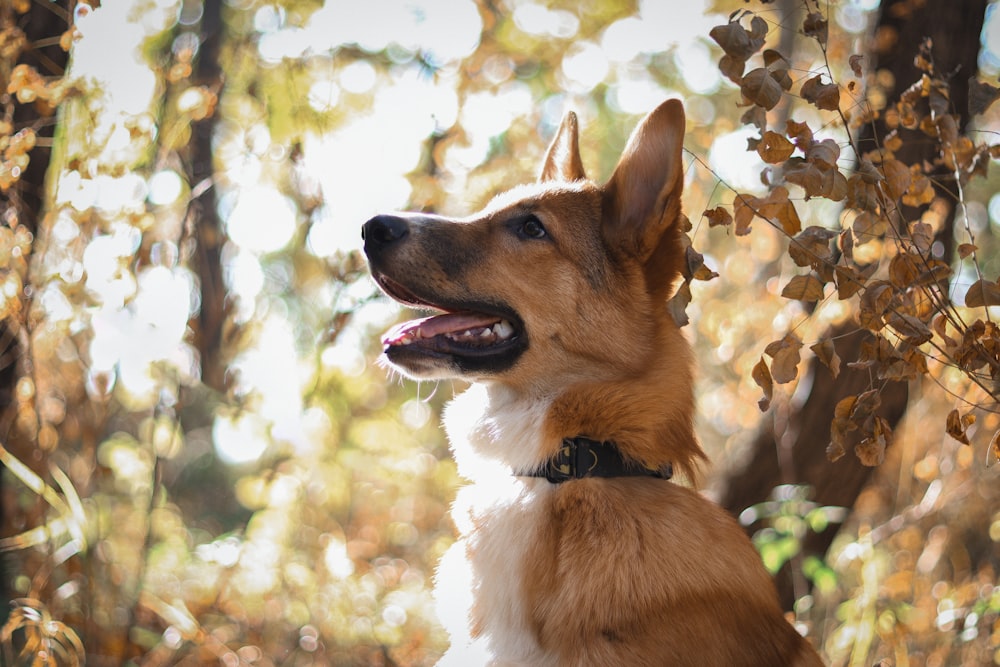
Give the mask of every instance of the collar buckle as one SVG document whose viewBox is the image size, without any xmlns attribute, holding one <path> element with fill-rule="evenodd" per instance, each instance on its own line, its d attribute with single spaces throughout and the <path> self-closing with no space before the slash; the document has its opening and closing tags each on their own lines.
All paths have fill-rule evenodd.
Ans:
<svg viewBox="0 0 1000 667">
<path fill-rule="evenodd" d="M 583 437 L 564 438 L 558 453 L 547 461 L 541 468 L 524 476 L 545 477 L 551 484 L 560 484 L 567 481 L 592 477 L 608 478 L 634 476 L 648 476 L 669 480 L 673 473 L 672 466 L 667 464 L 659 468 L 648 468 L 637 462 L 625 459 L 616 445 L 612 442 L 602 442 Z"/>
</svg>

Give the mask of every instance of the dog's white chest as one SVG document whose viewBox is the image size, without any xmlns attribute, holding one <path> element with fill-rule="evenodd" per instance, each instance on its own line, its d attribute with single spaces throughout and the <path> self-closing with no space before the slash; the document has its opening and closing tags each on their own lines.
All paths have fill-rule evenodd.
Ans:
<svg viewBox="0 0 1000 667">
<path fill-rule="evenodd" d="M 544 665 L 549 661 L 537 644 L 529 626 L 530 611 L 526 605 L 523 585 L 527 564 L 526 555 L 542 517 L 543 497 L 550 489 L 530 481 L 526 484 L 508 475 L 498 480 L 473 484 L 460 490 L 452 513 L 461 536 L 439 565 L 436 584 L 439 616 L 451 635 L 452 646 L 442 663 L 447 665 L 518 664 Z"/>
</svg>

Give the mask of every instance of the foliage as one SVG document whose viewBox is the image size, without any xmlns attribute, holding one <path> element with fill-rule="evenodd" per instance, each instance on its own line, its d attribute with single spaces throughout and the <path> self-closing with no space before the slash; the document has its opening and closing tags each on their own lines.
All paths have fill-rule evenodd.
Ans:
<svg viewBox="0 0 1000 667">
<path fill-rule="evenodd" d="M 978 144 L 959 133 L 959 116 L 950 108 L 948 75 L 936 71 L 930 40 L 923 42 L 915 60 L 923 76 L 886 109 L 875 108 L 862 90 L 862 54 L 849 56 L 851 79 L 846 86 L 837 85 L 827 56 L 828 20 L 816 5 L 804 18 L 801 33 L 814 39 L 823 53 L 825 72 L 791 80 L 788 58 L 773 49 L 763 51 L 763 66 L 744 74 L 746 62 L 764 46 L 769 23 L 748 11 L 739 11 L 709 33 L 724 51 L 719 69 L 739 86 L 747 110 L 741 119 L 761 132 L 747 144 L 766 164 L 760 178 L 769 189 L 766 198 L 734 191 L 732 216 L 723 206 L 704 211 L 711 226 L 732 226 L 736 236 L 750 234 L 753 219 L 765 220 L 788 239 L 788 255 L 801 272 L 789 277 L 780 295 L 819 308 L 828 298 L 851 302 L 865 339 L 859 358 L 841 360 L 834 340 L 820 338 L 810 347 L 836 376 L 841 364 L 871 370 L 870 388 L 838 403 L 827 454 L 833 462 L 851 448 L 866 465 L 879 465 L 892 435 L 889 423 L 877 416 L 880 388 L 886 381 L 906 381 L 951 370 L 960 371 L 983 396 L 968 400 L 969 406 L 992 410 L 997 401 L 996 381 L 1000 375 L 1000 335 L 987 309 L 998 304 L 996 281 L 983 277 L 973 231 L 965 215 L 967 241 L 958 247 L 962 260 L 969 260 L 979 277 L 972 285 L 952 284 L 953 270 L 933 241 L 946 221 L 921 215 L 920 208 L 935 201 L 934 178 L 953 178 L 962 209 L 961 191 L 971 178 L 984 175 L 990 158 L 1000 156 L 1000 145 Z M 766 114 L 799 82 L 798 97 L 834 118 L 821 119 L 826 126 L 838 121 L 854 154 L 855 170 L 847 176 L 840 166 L 841 144 L 832 137 L 819 139 L 808 123 L 788 119 L 780 129 L 768 129 Z M 765 411 L 771 402 L 775 385 L 795 381 L 803 343 L 793 326 L 783 337 L 764 348 L 771 365 L 762 357 L 753 370 L 753 378 L 765 394 L 759 405 Z M 816 198 L 845 203 L 838 226 L 803 226 L 787 185 L 798 186 L 804 207 Z M 933 163 L 906 164 L 896 157 L 906 142 L 936 141 L 938 157 Z M 863 151 L 857 146 L 856 131 L 881 115 L 891 133 L 875 149 Z M 959 417 L 957 409 L 948 416 L 947 432 L 961 440 L 966 426 L 976 419 L 970 411 Z"/>
<path fill-rule="evenodd" d="M 810 4 L 797 27 L 769 7 L 735 13 L 682 48 L 669 45 L 691 31 L 653 2 L 641 3 L 645 24 L 627 3 L 454 3 L 445 22 L 392 4 L 398 32 L 374 30 L 337 2 L 137 2 L 131 3 L 5 3 L 0 10 L 0 78 L 9 94 L 0 104 L 0 262 L 6 354 L 15 389 L 3 409 L 4 592 L 13 600 L 0 640 L 4 664 L 359 664 L 431 664 L 444 646 L 429 591 L 432 569 L 452 538 L 445 512 L 458 481 L 434 416 L 452 389 L 389 381 L 375 359 L 378 333 L 396 317 L 367 279 L 356 241 L 364 216 L 391 207 L 462 212 L 534 174 L 548 136 L 566 106 L 580 111 L 588 173 L 607 174 L 638 114 L 674 91 L 684 89 L 691 125 L 687 145 L 693 157 L 687 207 L 706 212 L 691 228 L 687 278 L 670 307 L 678 319 L 689 318 L 703 364 L 700 394 L 706 448 L 725 459 L 760 416 L 747 387 L 763 390 L 760 409 L 793 410 L 803 361 L 814 354 L 835 376 L 843 366 L 868 369 L 871 386 L 839 404 L 831 432 L 831 459 L 850 451 L 885 471 L 846 523 L 830 560 L 798 559 L 800 545 L 842 510 L 816 506 L 798 486 L 749 511 L 770 523 L 756 539 L 772 568 L 789 560 L 818 586 L 796 604 L 797 619 L 836 665 L 890 658 L 897 664 L 967 664 L 988 654 L 1000 609 L 995 578 L 996 492 L 970 450 L 1000 426 L 994 410 L 998 359 L 991 237 L 974 226 L 970 199 L 996 150 L 960 134 L 929 44 L 918 53 L 924 76 L 900 100 L 879 104 L 868 62 L 823 5 Z M 906 449 L 879 414 L 879 392 L 887 382 L 926 378 L 950 391 L 921 393 Z M 762 185 L 733 184 L 712 153 L 744 123 L 752 131 L 747 154 L 762 161 Z M 933 245 L 946 220 L 937 194 L 942 175 L 953 178 L 964 234 L 954 263 Z M 25 167 L 53 144 L 38 222 L 29 221 Z M 841 358 L 825 326 L 853 317 L 866 341 L 862 358 Z M 876 150 L 860 150 L 856 133 L 878 115 L 898 131 Z M 24 61 L 45 46 L 61 45 L 73 58 L 66 73 Z M 28 38 L 26 11 L 59 11 L 59 30 Z M 905 163 L 901 148 L 920 139 L 941 147 L 935 164 Z M 723 76 L 706 86 L 691 66 L 716 57 Z M 776 26 L 811 40 L 780 54 Z M 975 87 L 974 111 L 992 113 L 993 86 Z M 55 141 L 43 134 L 59 116 Z"/>
</svg>

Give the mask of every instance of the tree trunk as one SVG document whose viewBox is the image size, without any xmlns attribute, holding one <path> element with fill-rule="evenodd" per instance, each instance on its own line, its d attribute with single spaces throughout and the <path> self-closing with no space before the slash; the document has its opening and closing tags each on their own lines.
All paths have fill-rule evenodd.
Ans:
<svg viewBox="0 0 1000 667">
<path fill-rule="evenodd" d="M 870 377 L 867 371 L 844 368 L 836 380 L 824 366 L 813 358 L 803 381 L 812 380 L 812 387 L 803 405 L 784 415 L 777 411 L 763 423 L 751 446 L 746 468 L 729 472 L 718 486 L 724 490 L 720 503 L 734 514 L 770 498 L 774 488 L 785 483 L 805 484 L 812 488 L 812 499 L 819 504 L 851 508 L 874 470 L 861 464 L 852 451 L 833 464 L 826 459 L 834 408 L 840 399 L 869 389 Z M 891 73 L 896 89 L 886 91 L 888 100 L 895 101 L 903 90 L 920 80 L 921 73 L 913 64 L 924 37 L 932 39 L 936 72 L 950 83 L 953 112 L 959 115 L 963 128 L 968 120 L 968 80 L 975 72 L 987 0 L 964 0 L 954 3 L 915 2 L 911 0 L 894 0 L 884 3 L 876 28 L 872 55 L 874 67 Z M 856 359 L 862 342 L 868 337 L 853 321 L 836 326 L 823 337 L 833 339 L 841 359 Z M 890 382 L 881 392 L 881 414 L 894 428 L 906 412 L 907 385 Z M 807 592 L 808 583 L 798 578 L 788 566 L 776 578 L 783 605 L 789 610 L 796 599 Z M 938 148 L 932 141 L 905 141 L 906 148 L 896 156 L 907 164 L 935 161 Z M 802 546 L 802 555 L 824 555 L 838 530 L 833 526 L 824 532 L 807 536 Z M 881 120 L 861 131 L 857 144 L 863 152 L 881 147 L 887 132 Z M 954 211 L 938 235 L 945 259 L 952 256 Z M 957 198 L 956 183 L 946 175 L 938 181 L 939 194 L 951 205 Z M 914 208 L 904 212 L 908 220 L 917 219 Z M 753 532 L 760 526 L 747 527 Z"/>
<path fill-rule="evenodd" d="M 191 265 L 199 277 L 201 292 L 201 306 L 197 321 L 195 341 L 201 357 L 202 383 L 217 391 L 224 391 L 226 366 L 223 356 L 223 328 L 226 316 L 226 290 L 222 273 L 221 254 L 225 236 L 218 214 L 216 193 L 213 184 L 213 158 L 212 141 L 216 124 L 216 115 L 212 114 L 193 124 L 190 152 L 190 185 L 201 193 L 193 203 L 188 218 L 194 224 L 193 236 L 198 244 Z M 221 90 L 223 76 L 219 56 L 223 27 L 221 12 L 222 0 L 206 0 L 203 4 L 201 31 L 202 40 L 194 74 L 194 82 L 208 87 L 217 93 Z"/>
</svg>

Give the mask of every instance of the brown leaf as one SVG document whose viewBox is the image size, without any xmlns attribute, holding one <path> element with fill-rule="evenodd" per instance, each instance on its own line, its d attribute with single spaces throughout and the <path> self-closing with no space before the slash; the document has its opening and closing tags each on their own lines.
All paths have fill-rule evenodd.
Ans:
<svg viewBox="0 0 1000 667">
<path fill-rule="evenodd" d="M 813 142 L 813 134 L 811 130 L 805 122 L 797 122 L 789 119 L 786 123 L 786 134 L 803 152 L 807 151 Z"/>
<path fill-rule="evenodd" d="M 958 409 L 954 409 L 947 415 L 946 422 L 946 431 L 949 436 L 961 443 L 966 445 L 970 444 L 967 433 L 967 428 L 976 422 L 976 415 L 970 412 L 960 416 Z"/>
<path fill-rule="evenodd" d="M 862 63 L 864 59 L 864 55 L 854 54 L 849 57 L 849 64 L 851 69 L 855 76 L 860 78 L 863 74 L 862 67 Z"/>
<path fill-rule="evenodd" d="M 919 277 L 923 271 L 922 259 L 919 256 L 903 252 L 893 257 L 889 265 L 889 280 L 898 289 L 903 290 L 916 284 Z"/>
<path fill-rule="evenodd" d="M 884 460 L 886 448 L 891 438 L 891 429 L 886 420 L 876 416 L 872 433 L 861 441 L 855 448 L 855 453 L 863 465 L 871 467 L 880 465 Z"/>
<path fill-rule="evenodd" d="M 815 38 L 821 45 L 825 46 L 827 42 L 828 32 L 828 22 L 822 15 L 816 12 L 810 12 L 806 17 L 803 24 L 803 31 L 805 35 Z"/>
<path fill-rule="evenodd" d="M 821 75 L 818 75 L 804 82 L 800 91 L 802 98 L 813 104 L 820 109 L 825 110 L 835 111 L 839 109 L 840 99 L 839 89 L 837 85 L 832 83 L 828 84 L 821 83 Z"/>
<path fill-rule="evenodd" d="M 941 338 L 948 348 L 952 348 L 957 347 L 958 342 L 947 334 L 947 324 L 948 320 L 944 314 L 940 314 L 932 321 L 932 326 L 934 330 Z"/>
<path fill-rule="evenodd" d="M 918 207 L 922 205 L 931 203 L 935 196 L 933 184 L 930 179 L 920 173 L 918 164 L 911 168 L 911 184 L 902 198 L 902 202 L 907 206 Z"/>
<path fill-rule="evenodd" d="M 766 110 L 770 110 L 776 106 L 781 97 L 782 91 L 781 85 L 775 80 L 765 68 L 757 68 L 746 74 L 740 82 L 740 89 L 743 96 L 747 101 L 762 107 Z"/>
<path fill-rule="evenodd" d="M 741 123 L 748 125 L 755 125 L 761 132 L 765 131 L 767 123 L 765 110 L 759 106 L 753 105 L 745 111 L 741 117 Z M 735 83 L 739 84 L 741 80 L 737 79 Z M 742 78 L 742 72 L 740 78 Z"/>
<path fill-rule="evenodd" d="M 978 250 L 978 248 L 975 244 L 963 243 L 958 246 L 957 251 L 961 259 L 966 259 Z"/>
<path fill-rule="evenodd" d="M 830 339 L 824 339 L 810 347 L 813 352 L 821 363 L 829 369 L 834 379 L 838 377 L 841 365 L 841 360 L 835 349 L 834 342 Z"/>
<path fill-rule="evenodd" d="M 755 15 L 751 21 L 751 30 L 747 31 L 737 20 L 731 20 L 726 25 L 716 26 L 710 30 L 709 36 L 716 41 L 726 54 L 732 58 L 743 61 L 747 60 L 762 47 L 768 30 L 766 21 Z"/>
<path fill-rule="evenodd" d="M 842 300 L 848 299 L 864 287 L 868 279 L 874 272 L 878 265 L 873 264 L 860 271 L 857 267 L 838 264 L 835 268 L 836 283 L 838 291 L 838 298 Z"/>
<path fill-rule="evenodd" d="M 769 408 L 773 395 L 773 381 L 769 370 L 762 356 L 759 361 L 752 370 L 751 375 L 755 382 L 762 390 L 764 395 L 758 402 L 759 409 L 764 412 Z"/>
<path fill-rule="evenodd" d="M 779 384 L 787 383 L 795 379 L 797 375 L 797 366 L 800 360 L 800 350 L 803 344 L 794 334 L 788 333 L 783 339 L 770 343 L 764 350 L 766 354 L 772 357 L 771 374 L 773 381 Z"/>
<path fill-rule="evenodd" d="M 855 243 L 853 233 L 851 230 L 843 229 L 839 236 L 839 246 L 844 258 L 849 261 L 853 262 L 854 256 L 853 252 Z"/>
<path fill-rule="evenodd" d="M 719 276 L 719 274 L 711 270 L 705 263 L 703 255 L 695 250 L 692 245 L 688 245 L 685 252 L 686 262 L 686 271 L 685 276 L 695 280 L 707 281 Z"/>
<path fill-rule="evenodd" d="M 988 281 L 984 279 L 978 279 L 968 290 L 965 297 L 965 305 L 969 307 L 979 307 L 1000 305 L 1000 286 L 995 282 Z"/>
<path fill-rule="evenodd" d="M 707 210 L 703 213 L 708 219 L 710 227 L 721 226 L 729 226 L 733 221 L 732 215 L 730 214 L 728 210 L 721 206 L 718 206 L 713 209 Z"/>
<path fill-rule="evenodd" d="M 889 196 L 893 199 L 899 199 L 909 188 L 912 178 L 909 168 L 901 162 L 895 159 L 885 159 L 881 165 L 885 180 L 885 186 Z"/>
<path fill-rule="evenodd" d="M 745 71 L 746 61 L 724 54 L 720 60 L 718 67 L 721 73 L 734 83 L 739 84 Z"/>
<path fill-rule="evenodd" d="M 797 266 L 803 267 L 810 266 L 817 270 L 833 257 L 830 245 L 830 240 L 838 235 L 836 231 L 813 225 L 808 227 L 794 237 L 788 248 L 788 253 Z"/>
<path fill-rule="evenodd" d="M 749 234 L 750 230 L 750 226 L 758 205 L 759 199 L 751 195 L 742 194 L 736 196 L 734 200 L 734 210 L 735 232 L 736 236 L 741 236 Z"/>
<path fill-rule="evenodd" d="M 794 300 L 799 300 L 809 302 L 815 302 L 823 299 L 823 284 L 819 279 L 812 275 L 798 275 L 793 277 L 783 289 L 781 293 L 782 297 Z"/>
<path fill-rule="evenodd" d="M 914 247 L 920 253 L 925 256 L 929 255 L 934 239 L 934 230 L 931 225 L 917 220 L 909 225 L 909 229 L 910 237 Z"/>
<path fill-rule="evenodd" d="M 777 164 L 783 162 L 788 159 L 795 150 L 795 146 L 787 139 L 783 136 L 773 131 L 766 131 L 757 146 L 756 150 L 762 159 L 769 164 Z"/>
<path fill-rule="evenodd" d="M 829 461 L 835 461 L 842 457 L 850 443 L 850 439 L 852 432 L 857 430 L 857 426 L 851 418 L 852 411 L 857 400 L 857 396 L 849 396 L 840 400 L 835 407 L 835 416 L 831 423 L 831 441 L 827 447 L 826 453 Z"/>
<path fill-rule="evenodd" d="M 772 49 L 766 49 L 762 54 L 766 69 L 769 71 L 772 77 L 780 86 L 785 91 L 790 90 L 793 82 L 788 72 L 790 65 L 788 61 L 777 51 Z"/>
<path fill-rule="evenodd" d="M 858 320 L 862 326 L 874 332 L 880 331 L 885 325 L 883 316 L 891 305 L 894 294 L 894 290 L 891 284 L 883 280 L 876 280 L 867 285 L 859 300 Z"/>
<path fill-rule="evenodd" d="M 678 327 L 685 327 L 689 322 L 689 318 L 686 313 L 686 309 L 692 299 L 689 282 L 683 281 L 680 285 L 675 293 L 667 303 L 667 309 L 669 313 Z"/>
<path fill-rule="evenodd" d="M 915 347 L 920 345 L 929 340 L 934 336 L 927 325 L 915 316 L 904 313 L 891 311 L 887 314 L 886 321 L 894 330 L 906 339 L 907 343 Z"/>
<path fill-rule="evenodd" d="M 885 233 L 887 227 L 887 223 L 884 218 L 872 212 L 866 210 L 858 214 L 853 221 L 852 228 L 854 234 L 856 245 L 860 246 L 865 244 L 872 240 L 879 238 Z"/>
</svg>

